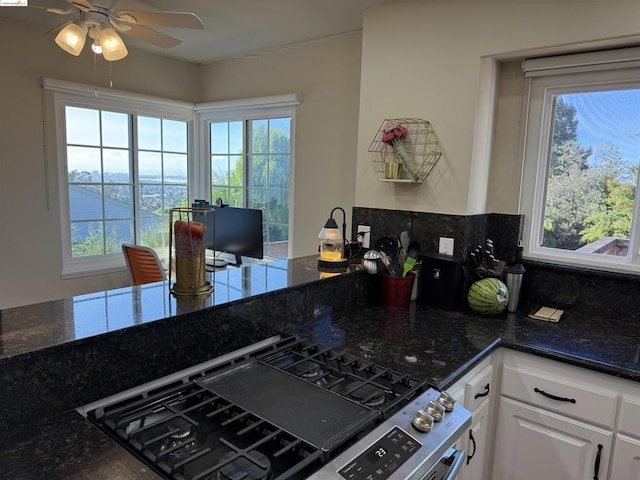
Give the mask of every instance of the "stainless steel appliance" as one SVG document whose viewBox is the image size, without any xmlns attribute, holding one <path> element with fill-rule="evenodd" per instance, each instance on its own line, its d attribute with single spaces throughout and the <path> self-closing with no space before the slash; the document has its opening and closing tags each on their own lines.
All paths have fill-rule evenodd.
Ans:
<svg viewBox="0 0 640 480">
<path fill-rule="evenodd" d="M 335 349 L 294 338 L 286 338 L 273 343 L 268 341 L 233 355 L 229 355 L 84 407 L 79 410 L 127 449 L 165 478 L 177 480 L 340 479 L 453 479 L 465 455 L 451 448 L 470 424 L 471 414 L 455 404 L 446 394 L 427 387 L 423 381 Z"/>
</svg>

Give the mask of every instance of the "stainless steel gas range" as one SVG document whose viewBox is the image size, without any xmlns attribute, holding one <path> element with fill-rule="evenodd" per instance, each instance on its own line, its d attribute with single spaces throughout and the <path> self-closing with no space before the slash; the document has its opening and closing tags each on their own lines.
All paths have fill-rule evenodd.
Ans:
<svg viewBox="0 0 640 480">
<path fill-rule="evenodd" d="M 176 480 L 250 480 L 345 479 L 349 480 L 454 479 L 465 454 L 452 447 L 471 423 L 471 414 L 445 394 L 428 387 L 423 381 L 333 348 L 290 337 L 285 339 L 272 339 L 78 409 L 98 426 L 163 477 Z"/>
</svg>

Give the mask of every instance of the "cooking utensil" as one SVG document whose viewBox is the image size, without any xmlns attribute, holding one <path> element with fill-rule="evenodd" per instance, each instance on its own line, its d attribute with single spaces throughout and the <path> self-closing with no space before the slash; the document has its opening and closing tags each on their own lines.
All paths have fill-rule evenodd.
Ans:
<svg viewBox="0 0 640 480">
<path fill-rule="evenodd" d="M 382 263 L 386 270 L 386 272 L 389 276 L 398 277 L 402 276 L 402 270 L 400 266 L 397 261 L 397 257 L 391 257 L 384 252 L 380 251 Z"/>
<path fill-rule="evenodd" d="M 396 256 L 398 251 L 398 241 L 388 236 L 383 236 L 378 239 L 374 245 L 374 249 L 382 253 L 383 252 L 390 257 Z"/>
<path fill-rule="evenodd" d="M 400 237 L 400 243 L 402 247 L 405 251 L 405 253 L 408 249 L 410 241 L 410 238 L 407 231 L 402 231 Z"/>
<path fill-rule="evenodd" d="M 407 273 L 413 269 L 418 258 L 420 254 L 420 246 L 419 242 L 415 241 L 411 241 L 408 246 L 407 251 L 407 258 L 403 265 L 403 272 L 402 276 L 406 277 Z"/>
</svg>

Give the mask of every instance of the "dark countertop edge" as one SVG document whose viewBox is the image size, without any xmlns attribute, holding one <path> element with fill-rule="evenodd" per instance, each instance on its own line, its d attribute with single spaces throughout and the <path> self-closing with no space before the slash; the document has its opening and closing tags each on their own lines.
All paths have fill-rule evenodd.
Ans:
<svg viewBox="0 0 640 480">
<path fill-rule="evenodd" d="M 499 337 L 485 348 L 466 362 L 460 367 L 448 376 L 438 384 L 433 386 L 438 390 L 445 390 L 450 387 L 467 373 L 470 371 L 485 358 L 502 345 L 502 339 Z"/>
<path fill-rule="evenodd" d="M 444 390 L 449 388 L 484 359 L 492 353 L 500 348 L 505 348 L 531 354 L 540 357 L 587 369 L 592 371 L 617 377 L 626 380 L 640 382 L 640 372 L 621 367 L 567 354 L 554 350 L 539 347 L 521 342 L 517 342 L 499 337 L 490 344 L 484 349 L 466 362 L 437 385 L 432 385 L 439 390 Z"/>
<path fill-rule="evenodd" d="M 623 367 L 605 363 L 569 354 L 562 353 L 556 350 L 547 349 L 520 342 L 505 339 L 501 339 L 501 346 L 514 350 L 535 355 L 541 357 L 584 368 L 593 371 L 606 374 L 630 381 L 640 382 L 640 371 L 635 371 Z"/>
<path fill-rule="evenodd" d="M 267 299 L 271 296 L 276 296 L 285 291 L 292 291 L 306 289 L 315 285 L 326 283 L 327 279 L 318 278 L 295 285 L 285 287 L 209 306 L 201 309 L 179 313 L 173 313 L 169 316 L 161 317 L 141 323 L 103 332 L 85 337 L 72 340 L 65 340 L 40 348 L 35 348 L 11 354 L 4 355 L 0 355 L 0 362 L 11 361 L 19 357 L 26 358 L 30 356 L 37 355 L 47 350 L 67 347 L 81 345 L 92 342 L 103 337 L 113 335 L 121 335 L 136 330 L 142 330 L 152 325 L 157 325 L 164 322 L 172 322 L 190 316 L 197 312 L 212 312 L 221 309 L 229 308 L 249 302 L 258 300 Z M 355 269 L 343 272 L 340 276 L 359 275 L 365 274 L 364 270 L 360 270 Z M 131 288 L 140 288 L 140 286 L 132 286 Z M 50 302 L 40 302 L 43 304 Z M 32 305 L 28 305 L 24 307 L 29 307 Z M 165 280 L 163 283 L 168 284 Z"/>
</svg>

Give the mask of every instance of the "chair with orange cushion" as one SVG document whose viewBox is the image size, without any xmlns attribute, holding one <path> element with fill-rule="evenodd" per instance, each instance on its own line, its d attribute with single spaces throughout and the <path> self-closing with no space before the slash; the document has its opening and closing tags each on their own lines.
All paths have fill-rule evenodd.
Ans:
<svg viewBox="0 0 640 480">
<path fill-rule="evenodd" d="M 122 246 L 123 253 L 132 279 L 133 285 L 140 285 L 148 283 L 166 280 L 167 276 L 159 258 L 156 252 L 152 248 L 132 244 L 124 243 Z"/>
</svg>

